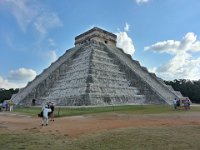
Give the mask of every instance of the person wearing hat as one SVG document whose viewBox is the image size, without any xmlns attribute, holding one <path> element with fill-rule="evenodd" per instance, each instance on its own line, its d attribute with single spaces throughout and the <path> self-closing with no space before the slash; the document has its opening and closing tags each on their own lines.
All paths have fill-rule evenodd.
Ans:
<svg viewBox="0 0 200 150">
<path fill-rule="evenodd" d="M 47 126 L 48 124 L 48 113 L 52 111 L 51 110 L 48 106 L 49 105 L 45 105 L 45 107 L 43 107 L 42 112 L 43 110 L 42 124 L 42 126 L 45 125 Z"/>
</svg>

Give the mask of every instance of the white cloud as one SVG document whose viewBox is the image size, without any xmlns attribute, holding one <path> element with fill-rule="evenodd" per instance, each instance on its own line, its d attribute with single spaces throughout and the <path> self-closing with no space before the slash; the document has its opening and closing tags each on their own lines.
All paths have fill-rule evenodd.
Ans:
<svg viewBox="0 0 200 150">
<path fill-rule="evenodd" d="M 34 21 L 34 25 L 38 32 L 42 34 L 46 34 L 48 32 L 48 28 L 49 29 L 62 26 L 62 23 L 58 16 L 54 13 L 48 13 L 46 12 L 44 13 L 38 17 L 37 18 L 35 22 Z"/>
<path fill-rule="evenodd" d="M 28 5 L 28 1 L 26 0 L 22 0 L 18 1 L 14 0 L 3 0 L 7 3 L 5 4 L 8 4 L 8 8 L 12 14 L 15 18 L 19 26 L 23 32 L 25 32 L 27 28 L 27 27 L 33 20 L 35 16 L 36 18 L 37 12 L 38 11 L 35 11 L 33 7 L 29 7 Z"/>
<path fill-rule="evenodd" d="M 197 38 L 197 37 L 194 33 L 190 32 L 188 33 L 184 36 L 182 40 L 179 48 L 180 50 L 189 51 L 191 50 L 193 44 L 196 42 Z"/>
<path fill-rule="evenodd" d="M 49 46 L 53 46 L 52 47 L 56 46 L 56 44 L 54 40 L 55 39 L 49 38 L 48 40 Z"/>
<path fill-rule="evenodd" d="M 9 82 L 11 81 L 4 79 L 1 75 L 0 77 L 0 88 L 8 89 L 12 88 L 16 89 L 14 88 L 21 88 L 25 87 L 27 83 L 25 82 L 26 83 L 21 83 Z"/>
<path fill-rule="evenodd" d="M 33 80 L 36 76 L 37 74 L 35 73 L 37 72 L 32 69 L 20 68 L 17 70 L 12 70 L 10 71 L 8 79 L 10 80 L 19 81 L 28 81 Z"/>
<path fill-rule="evenodd" d="M 123 32 L 120 31 L 114 34 L 118 35 L 117 36 L 117 47 L 121 48 L 123 49 L 125 53 L 132 55 L 134 54 L 135 50 L 132 39 L 128 36 L 127 32 L 129 29 L 129 25 L 127 22 L 124 29 L 126 30 Z"/>
<path fill-rule="evenodd" d="M 128 23 L 126 23 L 124 29 L 125 32 L 129 32 L 130 28 L 129 30 L 130 26 Z"/>
<path fill-rule="evenodd" d="M 141 4 L 142 3 L 146 3 L 150 1 L 148 0 L 136 0 L 136 3 Z"/>
<path fill-rule="evenodd" d="M 197 41 L 197 36 L 192 32 L 188 32 L 182 39 L 181 41 L 170 40 L 158 42 L 150 46 L 145 47 L 144 50 L 148 51 L 161 52 L 161 53 L 165 52 L 171 54 L 175 54 L 179 51 L 192 52 L 196 52 L 200 51 L 200 42 L 198 39 Z"/>
<path fill-rule="evenodd" d="M 22 68 L 20 68 L 16 70 L 11 70 L 9 73 L 8 79 L 4 79 L 1 75 L 0 78 L 0 88 L 10 89 L 11 88 L 22 88 L 26 86 L 27 82 L 31 81 L 32 80 L 36 77 L 36 72 L 34 70 L 30 69 Z"/>
<path fill-rule="evenodd" d="M 46 54 L 46 55 L 50 61 L 50 63 L 51 63 L 57 60 L 58 58 L 58 54 L 57 56 L 56 50 L 52 50 L 50 51 Z"/>
<path fill-rule="evenodd" d="M 193 52 L 197 52 L 200 51 L 200 41 L 196 41 L 191 47 L 191 51 Z"/>
<path fill-rule="evenodd" d="M 37 31 L 41 34 L 44 35 L 49 32 L 48 31 L 48 30 L 53 28 L 62 26 L 62 23 L 60 19 L 57 15 L 56 13 L 50 11 L 46 8 L 39 4 L 39 2 L 37 1 L 19 0 L 20 1 L 12 0 L 2 0 L 8 5 L 8 9 L 15 18 L 20 28 L 25 33 L 28 27 L 32 27 L 34 26 Z"/>
<path fill-rule="evenodd" d="M 181 57 L 179 56 L 175 56 L 174 58 L 169 61 L 169 62 L 162 66 L 158 68 L 156 68 L 155 73 L 163 78 L 168 80 L 179 79 L 184 79 L 199 80 L 200 78 L 200 58 L 195 59 L 183 58 L 185 57 L 178 58 L 178 60 L 181 59 L 180 64 L 177 60 L 177 57 Z"/>
<path fill-rule="evenodd" d="M 168 41 L 164 41 L 158 42 L 150 46 L 145 47 L 144 50 L 148 51 L 149 50 L 153 50 L 151 51 L 163 53 L 165 52 L 170 54 L 174 54 L 178 51 L 177 50 L 180 46 L 180 42 L 178 41 L 170 40 L 166 40 Z"/>
<path fill-rule="evenodd" d="M 180 41 L 170 40 L 158 42 L 150 46 L 145 47 L 144 50 L 170 54 L 173 56 L 167 63 L 162 65 L 157 68 L 152 69 L 157 75 L 163 78 L 168 80 L 179 79 L 179 78 L 183 79 L 187 79 L 196 80 L 200 79 L 200 57 L 195 58 L 193 57 L 193 53 L 198 52 L 200 52 L 200 41 L 196 39 L 198 38 L 197 37 L 193 32 L 188 32 Z"/>
</svg>

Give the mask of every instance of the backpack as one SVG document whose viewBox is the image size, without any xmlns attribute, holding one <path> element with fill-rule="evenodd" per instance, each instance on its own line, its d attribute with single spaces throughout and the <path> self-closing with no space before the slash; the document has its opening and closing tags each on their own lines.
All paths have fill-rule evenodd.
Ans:
<svg viewBox="0 0 200 150">
<path fill-rule="evenodd" d="M 43 117 L 43 111 L 41 111 L 38 115 L 38 117 Z"/>
</svg>

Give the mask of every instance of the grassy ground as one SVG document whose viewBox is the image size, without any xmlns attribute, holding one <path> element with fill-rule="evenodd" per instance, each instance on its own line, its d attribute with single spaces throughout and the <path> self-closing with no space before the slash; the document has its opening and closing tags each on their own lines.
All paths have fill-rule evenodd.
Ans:
<svg viewBox="0 0 200 150">
<path fill-rule="evenodd" d="M 144 127 L 137 127 L 118 129 L 100 132 L 94 134 L 81 136 L 77 138 L 71 138 L 66 135 L 57 134 L 53 133 L 40 133 L 38 129 L 27 131 L 22 133 L 7 131 L 9 132 L 1 132 L 5 129 L 0 128 L 0 149 L 3 150 L 17 150 L 21 149 L 34 150 L 36 149 L 41 150 L 113 150 L 164 150 L 199 150 L 200 146 L 200 141 L 199 143 L 200 135 L 200 126 L 196 124 L 192 124 L 188 125 L 184 125 L 176 126 L 171 126 L 163 125 L 155 127 L 156 126 Z M 177 114 L 181 115 L 185 110 L 175 110 L 170 106 L 149 105 L 147 106 L 129 106 L 101 107 L 96 107 L 66 108 L 62 108 L 56 107 L 55 111 L 56 117 L 67 116 L 94 114 L 101 113 L 103 114 L 109 112 L 133 114 L 143 115 L 154 114 L 160 114 L 162 117 L 162 114 Z M 42 109 L 38 107 L 30 107 L 28 108 L 16 108 L 14 111 L 23 114 L 27 114 L 33 116 L 38 114 Z M 187 112 L 200 112 L 200 107 L 193 107 Z"/>
<path fill-rule="evenodd" d="M 174 111 L 172 106 L 164 105 L 127 105 L 123 106 L 115 106 L 97 107 L 80 107 L 76 108 L 72 107 L 59 107 L 59 106 L 55 108 L 55 117 L 72 116 L 79 115 L 92 114 L 110 112 L 131 113 L 138 114 L 151 114 L 168 113 L 172 113 L 177 112 L 175 113 L 180 113 L 185 110 L 183 109 L 175 111 Z M 32 116 L 36 116 L 37 114 L 41 112 L 41 107 L 27 107 L 25 108 L 16 108 L 15 111 L 20 113 Z M 190 112 L 195 112 L 200 111 L 200 107 L 192 107 L 190 111 L 189 109 Z"/>
<path fill-rule="evenodd" d="M 163 127 L 151 128 L 153 127 L 147 128 L 133 128 L 117 130 L 103 133 L 83 138 L 78 139 L 77 141 L 73 141 L 73 147 L 77 147 L 77 149 L 109 150 L 113 149 L 116 150 L 138 150 L 136 149 L 143 150 L 171 150 L 173 149 L 178 150 L 199 149 L 200 145 L 199 141 L 200 135 L 198 134 L 200 130 L 200 127 L 191 126 L 188 126 L 184 127 Z"/>
<path fill-rule="evenodd" d="M 155 150 L 199 150 L 200 144 L 199 140 L 200 138 L 200 126 L 185 126 L 183 127 L 160 127 L 138 128 L 131 128 L 116 130 L 109 131 L 96 134 L 79 137 L 78 139 L 71 139 L 66 136 L 62 136 L 50 134 L 43 134 L 33 131 L 28 134 L 20 134 L 14 133 L 16 134 L 1 134 L 1 141 L 0 139 L 1 150 L 15 150 L 19 149 L 36 150 L 34 149 L 43 150 L 95 150 Z"/>
</svg>

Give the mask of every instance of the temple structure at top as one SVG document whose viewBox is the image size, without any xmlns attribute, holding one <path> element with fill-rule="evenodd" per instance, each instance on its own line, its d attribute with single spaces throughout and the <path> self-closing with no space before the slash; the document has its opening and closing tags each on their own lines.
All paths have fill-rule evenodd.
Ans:
<svg viewBox="0 0 200 150">
<path fill-rule="evenodd" d="M 106 44 L 110 46 L 116 46 L 116 42 L 117 36 L 114 34 L 101 29 L 96 27 L 95 27 L 90 30 L 76 37 L 75 38 L 75 45 L 78 46 L 76 45 L 81 45 L 88 41 L 93 40 Z"/>
</svg>

